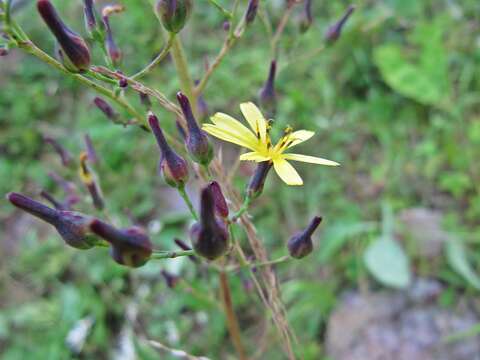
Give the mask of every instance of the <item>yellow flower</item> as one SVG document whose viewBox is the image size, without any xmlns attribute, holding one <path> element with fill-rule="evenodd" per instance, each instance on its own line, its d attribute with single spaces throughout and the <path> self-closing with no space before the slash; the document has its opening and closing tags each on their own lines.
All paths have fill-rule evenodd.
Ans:
<svg viewBox="0 0 480 360">
<path fill-rule="evenodd" d="M 294 131 L 290 128 L 286 129 L 284 134 L 275 146 L 272 145 L 269 134 L 270 126 L 258 108 L 253 103 L 249 102 L 240 104 L 241 110 L 251 129 L 249 129 L 237 120 L 230 116 L 223 113 L 217 113 L 211 117 L 212 124 L 204 124 L 202 128 L 208 133 L 220 139 L 233 143 L 251 150 L 252 151 L 241 155 L 240 160 L 246 160 L 259 162 L 268 161 L 273 162 L 274 169 L 282 180 L 289 185 L 302 185 L 303 181 L 295 169 L 287 160 L 291 160 L 323 165 L 334 166 L 339 166 L 336 162 L 317 157 L 290 153 L 283 153 L 288 149 L 309 139 L 314 135 L 314 132 L 305 130 Z"/>
</svg>

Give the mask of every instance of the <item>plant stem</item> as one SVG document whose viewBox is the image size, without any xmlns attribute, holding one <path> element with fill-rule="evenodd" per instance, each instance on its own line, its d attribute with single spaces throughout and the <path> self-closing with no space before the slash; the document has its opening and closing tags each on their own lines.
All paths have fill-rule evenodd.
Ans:
<svg viewBox="0 0 480 360">
<path fill-rule="evenodd" d="M 246 353 L 241 341 L 240 330 L 237 318 L 233 308 L 231 293 L 226 273 L 222 271 L 219 275 L 219 279 L 221 290 L 223 303 L 226 316 L 227 324 L 230 336 L 237 353 L 240 360 L 247 360 Z"/>
<path fill-rule="evenodd" d="M 181 41 L 180 37 L 176 37 L 173 41 L 171 53 L 179 79 L 181 89 L 184 93 L 189 99 L 192 107 L 193 112 L 196 116 L 196 96 L 193 90 L 194 88 L 194 83 L 191 77 L 188 69 L 188 65 L 183 47 Z"/>
<path fill-rule="evenodd" d="M 151 258 L 154 259 L 168 259 L 185 256 L 190 256 L 195 255 L 195 251 L 193 250 L 182 250 L 180 251 L 165 251 L 153 252 Z"/>
<path fill-rule="evenodd" d="M 190 211 L 194 219 L 198 222 L 199 218 L 188 195 L 185 190 L 185 188 L 184 186 L 180 186 L 179 188 L 178 186 L 178 191 L 184 200 Z"/>
<path fill-rule="evenodd" d="M 271 46 L 274 59 L 277 55 L 277 45 L 280 38 L 290 17 L 296 2 L 292 1 L 289 1 L 286 9 L 278 25 L 273 37 L 271 41 Z"/>
<path fill-rule="evenodd" d="M 130 77 L 134 80 L 139 79 L 145 75 L 149 72 L 163 60 L 169 52 L 173 44 L 175 37 L 176 33 L 169 33 L 169 35 L 168 40 L 166 44 L 159 54 L 156 56 L 154 60 L 143 69 Z"/>
<path fill-rule="evenodd" d="M 229 272 L 234 271 L 241 270 L 239 269 L 249 268 L 251 269 L 264 266 L 268 266 L 288 261 L 292 259 L 290 256 L 285 255 L 279 258 L 272 260 L 264 262 L 252 263 L 243 263 L 237 266 L 233 266 L 225 268 L 225 271 Z"/>
<path fill-rule="evenodd" d="M 246 196 L 244 202 L 239 210 L 231 217 L 231 221 L 234 222 L 244 214 L 248 209 L 251 203 L 252 199 L 248 196 Z"/>
</svg>

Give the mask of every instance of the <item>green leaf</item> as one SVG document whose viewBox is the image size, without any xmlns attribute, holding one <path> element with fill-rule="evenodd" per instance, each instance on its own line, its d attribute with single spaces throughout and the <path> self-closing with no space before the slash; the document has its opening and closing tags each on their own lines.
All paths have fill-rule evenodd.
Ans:
<svg viewBox="0 0 480 360">
<path fill-rule="evenodd" d="M 395 241 L 390 238 L 383 237 L 370 244 L 365 253 L 364 254 L 364 261 L 369 271 L 377 280 L 385 285 L 397 288 L 405 288 L 410 284 L 411 276 L 409 265 L 409 261 L 403 250 Z"/>
<path fill-rule="evenodd" d="M 458 239 L 453 238 L 449 240 L 446 244 L 446 252 L 447 260 L 450 266 L 460 275 L 473 287 L 477 290 L 480 290 L 480 278 L 474 271 L 470 263 L 468 262 L 466 250 L 463 243 Z"/>
</svg>

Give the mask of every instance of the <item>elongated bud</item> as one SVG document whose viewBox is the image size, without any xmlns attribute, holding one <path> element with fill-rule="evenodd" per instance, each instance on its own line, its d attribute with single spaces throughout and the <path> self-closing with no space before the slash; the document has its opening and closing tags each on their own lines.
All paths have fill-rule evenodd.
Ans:
<svg viewBox="0 0 480 360">
<path fill-rule="evenodd" d="M 87 32 L 91 35 L 89 36 L 94 37 L 94 35 L 97 30 L 97 24 L 95 12 L 94 1 L 92 0 L 84 0 L 84 15 L 85 25 Z"/>
<path fill-rule="evenodd" d="M 325 36 L 325 40 L 329 43 L 333 43 L 338 40 L 341 34 L 343 28 L 346 22 L 349 18 L 355 9 L 355 5 L 350 5 L 340 20 L 335 23 L 328 28 Z"/>
<path fill-rule="evenodd" d="M 180 279 L 179 277 L 171 273 L 166 270 L 162 270 L 161 273 L 161 274 L 163 277 L 167 286 L 172 289 L 176 286 Z"/>
<path fill-rule="evenodd" d="M 110 21 L 108 16 L 103 16 L 102 20 L 105 28 L 105 46 L 108 54 L 114 65 L 117 66 L 119 65 L 122 59 L 122 53 L 114 40 L 113 33 L 111 28 Z"/>
<path fill-rule="evenodd" d="M 167 142 L 159 124 L 158 118 L 151 112 L 149 112 L 148 117 L 149 124 L 156 139 L 161 152 L 160 169 L 167 184 L 173 187 L 183 187 L 188 179 L 188 169 L 186 161 L 173 150 Z"/>
<path fill-rule="evenodd" d="M 97 108 L 102 111 L 107 118 L 115 122 L 118 118 L 118 115 L 112 107 L 103 99 L 99 97 L 95 97 L 93 101 Z"/>
<path fill-rule="evenodd" d="M 305 33 L 310 27 L 313 21 L 312 12 L 312 0 L 305 0 L 304 3 L 304 7 L 300 17 L 299 28 L 301 33 Z"/>
<path fill-rule="evenodd" d="M 68 28 L 62 20 L 49 0 L 37 0 L 37 6 L 38 10 L 43 19 L 57 40 L 62 50 L 64 57 L 64 61 L 70 64 L 65 67 L 71 71 L 80 72 L 88 70 L 90 66 L 90 51 L 85 41 L 78 35 Z"/>
<path fill-rule="evenodd" d="M 313 249 L 313 245 L 311 237 L 313 233 L 322 221 L 321 217 L 316 216 L 312 220 L 306 229 L 302 232 L 295 235 L 289 240 L 287 245 L 290 256 L 297 259 L 301 259 L 311 253 Z"/>
<path fill-rule="evenodd" d="M 72 162 L 72 156 L 67 149 L 62 146 L 58 141 L 53 138 L 48 136 L 44 136 L 44 141 L 52 146 L 55 151 L 59 156 L 61 160 L 63 166 L 68 167 Z"/>
<path fill-rule="evenodd" d="M 191 13 L 192 9 L 192 0 L 157 0 L 155 7 L 155 11 L 160 21 L 166 30 L 173 33 L 177 33 L 181 31 L 185 25 Z"/>
<path fill-rule="evenodd" d="M 269 74 L 267 80 L 264 85 L 260 91 L 259 96 L 260 104 L 262 108 L 267 114 L 270 117 L 274 117 L 276 110 L 276 96 L 274 82 L 275 84 L 276 66 L 276 61 L 272 60 L 269 71 Z"/>
<path fill-rule="evenodd" d="M 223 218 L 227 218 L 229 214 L 229 211 L 227 203 L 220 186 L 218 182 L 216 181 L 212 181 L 207 185 L 209 189 L 210 189 L 214 199 L 216 213 Z"/>
<path fill-rule="evenodd" d="M 143 229 L 135 226 L 124 229 L 118 229 L 95 218 L 91 223 L 90 227 L 93 232 L 111 244 L 110 254 L 116 263 L 131 267 L 138 267 L 142 266 L 150 259 L 152 252 L 152 244 L 149 238 L 146 234 Z"/>
<path fill-rule="evenodd" d="M 249 24 L 253 22 L 257 14 L 258 10 L 259 0 L 249 0 L 247 8 L 245 15 L 245 20 L 247 24 Z"/>
<path fill-rule="evenodd" d="M 182 240 L 177 238 L 174 239 L 175 244 L 183 250 L 188 251 L 193 249 Z M 198 259 L 197 257 L 193 255 L 189 255 L 188 257 L 192 262 L 197 263 L 198 263 Z"/>
<path fill-rule="evenodd" d="M 189 100 L 183 93 L 179 92 L 177 94 L 177 99 L 182 109 L 182 111 L 187 122 L 188 132 L 186 143 L 187 150 L 194 161 L 204 166 L 208 166 L 213 157 L 213 149 L 206 134 L 198 125 L 191 108 Z"/>
<path fill-rule="evenodd" d="M 46 222 L 55 227 L 57 231 L 66 243 L 70 246 L 79 249 L 88 249 L 95 246 L 95 238 L 89 229 L 92 218 L 86 215 L 77 212 L 57 210 L 44 205 L 28 197 L 18 193 L 9 193 L 6 198 L 15 206 Z"/>
<path fill-rule="evenodd" d="M 250 179 L 249 183 L 247 187 L 247 195 L 251 200 L 255 199 L 259 197 L 263 191 L 264 186 L 266 178 L 272 166 L 272 163 L 268 161 L 258 163 L 257 167 L 254 173 Z"/>
<path fill-rule="evenodd" d="M 215 217 L 215 206 L 214 197 L 210 188 L 208 186 L 202 189 L 201 198 L 200 222 L 194 224 L 190 230 L 190 234 L 193 246 L 197 254 L 211 260 L 213 260 L 225 254 L 228 249 L 228 233 L 224 224 Z"/>
<path fill-rule="evenodd" d="M 101 189 L 98 180 L 95 175 L 90 168 L 87 162 L 88 160 L 88 156 L 86 152 L 82 152 L 80 156 L 80 162 L 79 175 L 82 182 L 90 193 L 94 207 L 99 210 L 102 210 L 105 206 Z"/>
<path fill-rule="evenodd" d="M 94 164 L 99 162 L 98 156 L 90 136 L 89 134 L 84 134 L 84 140 L 87 156 L 88 154 L 88 161 L 89 161 Z"/>
</svg>

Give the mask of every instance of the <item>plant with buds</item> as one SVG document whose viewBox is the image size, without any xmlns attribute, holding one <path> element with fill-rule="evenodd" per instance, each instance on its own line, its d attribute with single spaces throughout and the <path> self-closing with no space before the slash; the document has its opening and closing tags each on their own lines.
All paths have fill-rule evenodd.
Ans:
<svg viewBox="0 0 480 360">
<path fill-rule="evenodd" d="M 259 96 L 260 104 L 263 110 L 266 111 L 269 117 L 274 117 L 276 110 L 276 96 L 274 84 L 275 80 L 276 68 L 276 62 L 277 61 L 273 60 L 270 65 L 269 74 L 267 80 L 264 85 L 260 91 Z"/>
<path fill-rule="evenodd" d="M 155 9 L 157 16 L 166 30 L 172 33 L 177 33 L 181 31 L 185 25 L 191 13 L 192 9 L 192 0 L 158 0 L 155 5 Z"/>
<path fill-rule="evenodd" d="M 337 41 L 340 36 L 343 29 L 347 21 L 355 10 L 355 6 L 351 5 L 352 6 L 349 6 L 340 20 L 330 26 L 327 30 L 326 35 L 325 33 L 325 38 L 328 43 L 333 43 Z"/>
<path fill-rule="evenodd" d="M 314 232 L 321 222 L 323 218 L 316 216 L 312 220 L 308 226 L 305 230 L 293 236 L 288 242 L 288 249 L 290 256 L 297 259 L 301 259 L 311 253 L 313 249 L 313 245 L 311 237 Z"/>
</svg>

